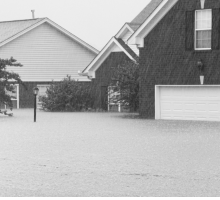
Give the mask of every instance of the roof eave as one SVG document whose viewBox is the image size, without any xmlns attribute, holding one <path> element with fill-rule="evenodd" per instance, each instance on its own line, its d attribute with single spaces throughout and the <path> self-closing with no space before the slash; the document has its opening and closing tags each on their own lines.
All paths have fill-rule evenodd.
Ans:
<svg viewBox="0 0 220 200">
<path fill-rule="evenodd" d="M 110 51 L 109 49 L 114 42 L 121 50 L 121 52 L 124 52 L 129 58 L 135 62 L 137 62 L 123 47 L 117 40 L 114 36 L 106 45 L 93 61 L 84 69 L 82 73 L 85 74 L 87 74 L 93 78 L 95 78 L 95 73 L 96 71 L 101 65 L 109 54 L 112 52 L 110 48 Z M 105 53 L 107 54 L 104 54 Z"/>
<path fill-rule="evenodd" d="M 167 13 L 178 1 L 179 0 L 163 0 L 161 3 L 154 11 L 145 21 L 136 31 L 136 32 L 132 34 L 128 40 L 128 44 L 132 45 L 136 45 L 141 48 L 144 47 L 144 39 L 159 22 Z"/>
<path fill-rule="evenodd" d="M 127 28 L 127 31 L 130 31 L 133 35 L 134 31 L 128 24 L 129 23 L 125 23 L 123 26 L 115 36 L 117 38 L 121 38 L 122 37 L 122 33 L 123 35 Z"/>
</svg>

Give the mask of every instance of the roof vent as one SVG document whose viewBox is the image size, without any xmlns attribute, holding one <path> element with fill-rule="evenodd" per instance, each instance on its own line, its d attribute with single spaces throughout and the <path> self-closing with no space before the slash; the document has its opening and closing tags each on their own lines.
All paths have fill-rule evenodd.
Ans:
<svg viewBox="0 0 220 200">
<path fill-rule="evenodd" d="M 35 19 L 35 18 L 34 14 L 35 10 L 31 10 L 32 14 L 32 18 Z"/>
</svg>

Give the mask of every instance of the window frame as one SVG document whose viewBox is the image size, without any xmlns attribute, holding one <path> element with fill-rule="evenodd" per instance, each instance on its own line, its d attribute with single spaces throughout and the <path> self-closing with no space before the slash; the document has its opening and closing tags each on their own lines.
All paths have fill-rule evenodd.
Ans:
<svg viewBox="0 0 220 200">
<path fill-rule="evenodd" d="M 16 93 L 16 98 L 11 98 L 12 101 L 17 101 L 17 108 L 15 109 L 19 109 L 20 108 L 19 105 L 20 104 L 19 101 L 19 84 L 10 84 L 13 86 L 17 88 Z M 5 109 L 7 109 L 7 107 L 5 104 Z M 9 93 L 8 93 L 9 95 L 11 94 Z M 7 91 L 6 92 L 7 94 Z"/>
<path fill-rule="evenodd" d="M 213 32 L 212 27 L 212 17 L 213 19 L 212 13 L 212 9 L 204 9 L 200 10 L 195 10 L 195 15 L 194 19 L 195 17 L 194 30 L 194 49 L 197 50 L 212 50 L 212 30 Z M 211 12 L 211 28 L 207 29 L 209 28 L 203 29 L 196 29 L 197 16 L 197 12 L 205 11 L 206 10 L 210 10 Z M 203 31 L 206 30 L 211 30 L 211 47 L 209 48 L 197 48 L 196 44 L 197 40 L 197 34 L 195 34 L 199 31 Z"/>
</svg>

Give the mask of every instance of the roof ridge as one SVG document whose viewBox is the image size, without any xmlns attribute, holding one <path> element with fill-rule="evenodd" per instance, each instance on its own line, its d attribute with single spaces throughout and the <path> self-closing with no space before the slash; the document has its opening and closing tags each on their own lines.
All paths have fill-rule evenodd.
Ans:
<svg viewBox="0 0 220 200">
<path fill-rule="evenodd" d="M 47 17 L 43 18 L 39 18 L 29 19 L 18 20 L 4 21 L 0 21 L 0 23 L 5 23 L 12 22 L 25 21 L 36 20 L 41 19 L 45 19 Z"/>
</svg>

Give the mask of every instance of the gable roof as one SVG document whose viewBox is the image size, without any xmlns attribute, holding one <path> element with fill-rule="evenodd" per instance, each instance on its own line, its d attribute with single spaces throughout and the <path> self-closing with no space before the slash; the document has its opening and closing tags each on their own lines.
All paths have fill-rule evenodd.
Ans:
<svg viewBox="0 0 220 200">
<path fill-rule="evenodd" d="M 35 18 L 37 19 L 20 20 L 10 21 L 0 22 L 0 47 L 8 43 L 26 33 L 39 26 L 44 23 L 48 23 L 52 26 L 60 31 L 69 37 L 77 42 L 82 45 L 89 50 L 97 54 L 98 54 L 98 50 L 88 44 L 82 40 L 55 23 L 51 20 L 47 18 Z"/>
<path fill-rule="evenodd" d="M 121 29 L 119 31 L 106 45 L 97 56 L 83 71 L 84 72 L 79 72 L 79 75 L 84 76 L 88 76 L 94 78 L 95 78 L 95 72 L 110 53 L 114 49 L 112 46 L 113 43 L 119 47 L 130 59 L 136 62 L 138 62 L 139 58 L 134 52 L 121 38 L 125 34 L 129 31 L 133 34 L 137 31 L 142 24 L 154 11 L 160 4 L 163 0 L 152 0 L 133 20 L 129 23 L 125 23 Z"/>
<path fill-rule="evenodd" d="M 152 13 L 160 4 L 163 0 L 151 0 L 149 4 L 131 21 L 131 23 L 136 24 L 142 24 Z"/>
<path fill-rule="evenodd" d="M 148 16 L 143 22 L 140 26 L 131 36 L 128 40 L 128 44 L 133 45 L 131 44 L 135 45 L 134 44 L 140 47 L 144 47 L 144 39 L 151 31 L 160 21 L 169 11 L 179 0 L 152 0 L 151 4 L 152 3 L 157 1 L 158 4 L 157 7 L 155 3 L 154 7 L 155 5 L 153 12 L 149 13 L 148 13 L 143 10 L 142 13 L 146 13 L 146 16 Z M 137 18 L 137 19 L 141 20 L 141 17 Z M 136 19 L 132 20 L 135 21 Z M 153 9 L 153 6 L 152 7 Z"/>
<path fill-rule="evenodd" d="M 0 22 L 0 43 L 1 43 L 15 35 L 24 30 L 30 27 L 36 23 L 44 19 L 42 18 L 36 18 L 38 19 L 25 20 L 7 21 Z"/>
<path fill-rule="evenodd" d="M 138 15 L 130 22 L 125 23 L 125 24 L 116 35 L 117 38 L 121 36 L 121 32 L 122 34 L 123 32 L 126 28 L 130 30 L 133 34 L 141 25 L 154 11 L 160 4 L 163 0 L 151 0 L 150 2 Z"/>
<path fill-rule="evenodd" d="M 88 76 L 92 78 L 95 78 L 95 72 L 104 61 L 110 54 L 112 52 L 113 52 L 114 47 L 116 47 L 120 49 L 120 52 L 124 52 L 129 58 L 135 62 L 138 62 L 138 56 L 131 50 L 129 46 L 126 45 L 122 39 L 119 39 L 115 37 L 113 37 L 105 46 L 101 51 L 92 61 L 81 73 L 79 70 L 79 75 L 84 76 Z"/>
</svg>

